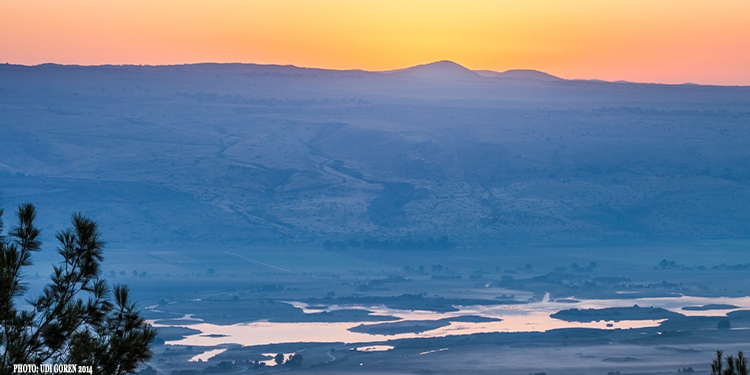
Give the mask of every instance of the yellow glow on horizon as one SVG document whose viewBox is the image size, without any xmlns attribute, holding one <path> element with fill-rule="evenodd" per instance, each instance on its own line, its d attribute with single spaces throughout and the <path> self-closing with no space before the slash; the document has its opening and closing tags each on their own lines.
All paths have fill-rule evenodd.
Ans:
<svg viewBox="0 0 750 375">
<path fill-rule="evenodd" d="M 0 5 L 0 62 L 35 64 L 50 62 L 69 64 L 176 64 L 202 62 L 238 62 L 285 64 L 336 69 L 390 70 L 440 60 L 453 60 L 472 69 L 537 69 L 566 78 L 590 78 L 681 83 L 688 82 L 750 85 L 750 22 L 745 21 L 750 12 L 750 2 L 743 0 L 701 0 L 623 1 L 578 0 L 574 1 L 540 0 L 530 1 L 430 0 L 359 2 L 340 0 L 276 0 L 272 1 L 230 0 L 203 1 L 193 0 L 133 0 L 126 2 L 106 2 L 90 0 L 46 1 L 9 0 Z"/>
</svg>

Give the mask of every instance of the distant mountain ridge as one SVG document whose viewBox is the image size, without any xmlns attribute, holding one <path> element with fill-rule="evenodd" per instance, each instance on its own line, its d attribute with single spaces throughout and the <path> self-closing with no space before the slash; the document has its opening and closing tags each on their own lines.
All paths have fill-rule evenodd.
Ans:
<svg viewBox="0 0 750 375">
<path fill-rule="evenodd" d="M 541 71 L 528 69 L 514 69 L 502 72 L 498 72 L 489 70 L 483 70 L 475 71 L 480 75 L 486 77 L 491 77 L 515 79 L 522 79 L 546 81 L 564 81 L 564 79 Z"/>
<path fill-rule="evenodd" d="M 85 68 L 113 68 L 176 69 L 198 69 L 230 71 L 235 70 L 246 70 L 268 72 L 306 74 L 327 73 L 386 74 L 398 77 L 406 77 L 443 80 L 450 79 L 505 78 L 527 80 L 560 81 L 564 79 L 540 71 L 528 69 L 516 69 L 500 72 L 489 70 L 472 70 L 452 61 L 444 60 L 435 62 L 413 66 L 401 69 L 382 71 L 368 71 L 357 69 L 344 70 L 303 67 L 292 65 L 242 63 L 202 63 L 175 65 L 106 65 L 90 66 L 68 65 L 49 63 L 42 64 L 36 66 L 42 68 L 68 67 Z"/>
<path fill-rule="evenodd" d="M 455 62 L 446 60 L 419 65 L 403 69 L 389 71 L 385 71 L 384 73 L 416 78 L 445 80 L 448 79 L 458 79 L 467 80 L 487 78 L 515 79 L 520 80 L 549 81 L 563 81 L 563 79 L 540 71 L 528 69 L 516 69 L 499 72 L 488 70 L 471 70 Z"/>
<path fill-rule="evenodd" d="M 47 63 L 30 66 L 4 63 L 6 69 L 11 67 L 28 68 L 34 67 L 47 68 L 63 67 L 74 68 L 87 68 L 91 69 L 104 68 L 113 69 L 117 68 L 128 69 L 138 68 L 145 69 L 224 69 L 253 70 L 261 72 L 284 74 L 312 75 L 319 74 L 360 74 L 364 75 L 375 74 L 384 74 L 396 77 L 405 77 L 446 81 L 455 79 L 468 80 L 486 78 L 498 78 L 511 80 L 549 82 L 573 81 L 578 82 L 659 85 L 710 86 L 717 86 L 687 82 L 679 84 L 667 84 L 651 82 L 635 82 L 622 80 L 608 81 L 597 79 L 566 79 L 542 71 L 531 69 L 512 69 L 500 72 L 492 70 L 472 70 L 450 60 L 443 60 L 435 62 L 417 65 L 401 69 L 381 71 L 372 71 L 360 69 L 339 69 L 308 67 L 293 65 L 245 63 L 218 63 L 212 62 L 166 65 L 114 65 L 110 64 L 86 66 L 82 65 L 70 65 L 54 63 Z M 744 87 L 742 86 L 727 86 L 723 85 L 717 87 Z"/>
</svg>

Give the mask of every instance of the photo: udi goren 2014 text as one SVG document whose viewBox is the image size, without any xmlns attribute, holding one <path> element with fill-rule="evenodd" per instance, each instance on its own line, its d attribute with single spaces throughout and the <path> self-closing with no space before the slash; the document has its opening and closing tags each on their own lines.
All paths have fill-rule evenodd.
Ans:
<svg viewBox="0 0 750 375">
<path fill-rule="evenodd" d="M 79 365 L 75 364 L 13 364 L 13 374 L 88 374 L 92 374 L 93 372 L 92 366 Z"/>
</svg>

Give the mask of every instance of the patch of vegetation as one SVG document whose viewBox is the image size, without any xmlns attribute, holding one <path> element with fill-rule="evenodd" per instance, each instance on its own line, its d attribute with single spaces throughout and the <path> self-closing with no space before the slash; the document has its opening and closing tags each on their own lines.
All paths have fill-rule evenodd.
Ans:
<svg viewBox="0 0 750 375">
<path fill-rule="evenodd" d="M 551 315 L 553 318 L 571 322 L 617 321 L 626 320 L 659 320 L 679 317 L 683 317 L 683 315 L 666 310 L 667 309 L 650 307 L 644 308 L 636 306 L 620 308 L 621 307 L 598 309 L 587 309 L 583 310 L 575 309 L 564 310 Z"/>
<path fill-rule="evenodd" d="M 708 304 L 701 306 L 687 306 L 682 308 L 682 310 L 689 311 L 700 311 L 721 310 L 727 310 L 739 308 L 738 306 L 726 304 Z"/>
<path fill-rule="evenodd" d="M 158 334 L 145 320 L 130 298 L 128 286 L 115 285 L 111 290 L 105 279 L 100 278 L 104 244 L 97 223 L 77 213 L 72 216 L 72 227 L 57 233 L 58 251 L 64 260 L 55 266 L 51 279 L 38 297 L 25 299 L 32 309 L 22 311 L 16 303 L 18 298 L 23 297 L 28 288 L 23 281 L 23 271 L 32 265 L 31 254 L 41 250 L 42 243 L 38 239 L 40 231 L 35 225 L 36 211 L 32 203 L 19 206 L 17 213 L 18 224 L 10 230 L 8 237 L 0 235 L 0 328 L 0 374 L 10 374 L 15 364 L 68 363 L 90 367 L 95 373 L 110 374 L 124 374 L 132 372 L 152 357 L 151 344 Z M 3 232 L 2 213 L 0 209 L 0 233 Z"/>
<path fill-rule="evenodd" d="M 716 353 L 716 357 L 712 363 L 711 368 L 712 370 L 711 375 L 748 375 L 747 359 L 744 355 L 742 351 L 738 351 L 737 357 L 731 356 L 726 357 L 726 369 L 724 366 L 723 355 L 723 351 L 719 350 Z"/>
</svg>

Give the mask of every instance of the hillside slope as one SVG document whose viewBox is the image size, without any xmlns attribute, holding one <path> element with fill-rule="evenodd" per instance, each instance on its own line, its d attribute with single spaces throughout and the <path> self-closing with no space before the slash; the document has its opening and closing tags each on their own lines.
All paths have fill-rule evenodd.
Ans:
<svg viewBox="0 0 750 375">
<path fill-rule="evenodd" d="M 448 238 L 460 244 L 505 241 L 585 241 L 589 240 L 747 237 L 750 226 L 750 87 L 671 86 L 515 78 L 511 80 L 484 77 L 445 63 L 398 73 L 317 70 L 283 66 L 209 64 L 156 67 L 118 66 L 0 66 L 0 112 L 2 120 L 2 146 L 0 150 L 0 204 L 10 213 L 19 202 L 36 202 L 48 237 L 75 211 L 83 211 L 101 222 L 110 242 L 159 244 L 276 242 L 315 243 L 367 238 Z M 436 81 L 432 75 L 443 70 L 452 73 Z"/>
</svg>

